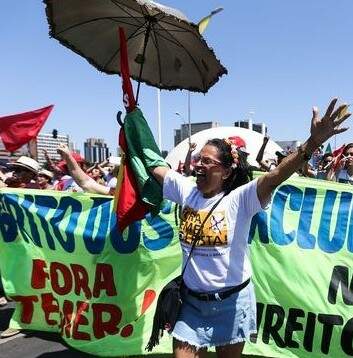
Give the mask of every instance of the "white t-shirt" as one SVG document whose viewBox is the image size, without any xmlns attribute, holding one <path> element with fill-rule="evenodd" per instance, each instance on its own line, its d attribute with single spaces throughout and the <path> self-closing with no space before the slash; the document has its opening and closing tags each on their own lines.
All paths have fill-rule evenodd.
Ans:
<svg viewBox="0 0 353 358">
<path fill-rule="evenodd" d="M 204 225 L 201 236 L 194 249 L 184 275 L 184 280 L 187 287 L 193 290 L 201 292 L 209 292 L 241 284 L 250 277 L 252 272 L 248 254 L 248 237 L 252 216 L 262 209 L 257 194 L 257 178 L 249 183 L 234 190 L 222 199 Z M 163 191 L 164 197 L 182 206 L 182 215 L 179 234 L 183 255 L 183 267 L 190 252 L 194 232 L 198 230 L 208 212 L 224 193 L 220 193 L 211 198 L 204 198 L 202 194 L 191 180 L 170 169 L 164 179 Z"/>
</svg>

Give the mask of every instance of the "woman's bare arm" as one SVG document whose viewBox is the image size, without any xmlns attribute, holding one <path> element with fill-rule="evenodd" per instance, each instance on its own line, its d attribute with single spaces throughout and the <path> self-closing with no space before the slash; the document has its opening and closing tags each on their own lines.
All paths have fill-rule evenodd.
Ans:
<svg viewBox="0 0 353 358">
<path fill-rule="evenodd" d="M 340 128 L 340 125 L 352 114 L 348 113 L 341 115 L 341 113 L 346 112 L 347 106 L 346 104 L 340 105 L 336 110 L 337 97 L 330 102 L 330 103 L 324 116 L 320 119 L 318 110 L 315 106 L 313 109 L 313 114 L 311 126 L 310 136 L 306 142 L 298 148 L 298 150 L 292 153 L 282 160 L 282 162 L 272 171 L 262 176 L 258 179 L 257 192 L 260 202 L 264 207 L 270 199 L 271 195 L 275 188 L 288 178 L 307 161 L 315 150 L 317 148 L 332 136 L 346 131 L 349 128 Z"/>
<path fill-rule="evenodd" d="M 69 171 L 72 177 L 79 186 L 86 192 L 107 195 L 110 193 L 110 188 L 106 186 L 99 184 L 83 171 L 76 161 L 72 156 L 67 146 L 63 144 L 60 144 L 57 150 L 58 152 L 66 162 Z"/>
</svg>

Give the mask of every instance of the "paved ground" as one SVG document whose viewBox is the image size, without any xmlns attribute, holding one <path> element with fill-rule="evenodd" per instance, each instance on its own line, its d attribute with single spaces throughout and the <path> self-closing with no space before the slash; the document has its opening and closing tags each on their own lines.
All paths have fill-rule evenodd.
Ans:
<svg viewBox="0 0 353 358">
<path fill-rule="evenodd" d="M 95 356 L 82 353 L 72 349 L 66 346 L 58 335 L 36 332 L 32 331 L 18 334 L 18 335 L 4 339 L 0 339 L 0 358 L 84 358 L 93 357 Z M 8 326 L 9 321 L 13 311 L 13 303 L 0 309 L 0 332 L 4 331 Z"/>
</svg>

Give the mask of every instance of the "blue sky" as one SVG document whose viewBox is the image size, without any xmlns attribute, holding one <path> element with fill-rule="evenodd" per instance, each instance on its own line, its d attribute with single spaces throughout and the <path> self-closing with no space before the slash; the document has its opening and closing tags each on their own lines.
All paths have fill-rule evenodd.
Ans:
<svg viewBox="0 0 353 358">
<path fill-rule="evenodd" d="M 236 120 L 246 119 L 251 111 L 254 121 L 266 122 L 271 138 L 275 140 L 303 140 L 308 136 L 312 106 L 317 105 L 324 110 L 326 104 L 332 96 L 337 96 L 348 103 L 353 102 L 353 26 L 350 16 L 353 12 L 353 0 L 298 0 L 294 1 L 272 0 L 251 0 L 243 1 L 221 0 L 216 1 L 164 0 L 163 4 L 179 8 L 191 21 L 195 22 L 220 5 L 225 9 L 214 18 L 204 34 L 207 41 L 229 72 L 206 94 L 191 94 L 191 121 L 217 121 L 225 125 L 231 125 Z M 12 114 L 55 104 L 55 108 L 44 128 L 48 132 L 55 128 L 62 134 L 68 134 L 80 147 L 87 137 L 101 137 L 106 139 L 113 152 L 116 145 L 118 130 L 115 119 L 115 112 L 122 109 L 120 77 L 102 74 L 80 57 L 49 37 L 44 4 L 38 0 L 1 0 L 0 42 L 0 115 Z M 173 145 L 173 128 L 177 128 L 183 122 L 174 113 L 179 112 L 187 119 L 187 95 L 185 91 L 161 91 L 163 147 L 170 150 Z M 155 134 L 157 119 L 157 102 L 156 89 L 143 85 L 140 94 L 140 105 Z M 337 145 L 353 141 L 353 128 L 337 138 Z"/>
</svg>

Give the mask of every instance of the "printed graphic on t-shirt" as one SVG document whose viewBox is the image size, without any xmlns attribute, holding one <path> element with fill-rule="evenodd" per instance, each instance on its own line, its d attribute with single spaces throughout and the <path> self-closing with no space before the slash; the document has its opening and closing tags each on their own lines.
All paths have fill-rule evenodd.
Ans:
<svg viewBox="0 0 353 358">
<path fill-rule="evenodd" d="M 205 223 L 197 241 L 196 246 L 226 246 L 228 242 L 227 239 L 227 225 L 224 211 L 219 211 L 212 213 Z M 180 235 L 179 237 L 181 241 L 191 245 L 193 241 L 194 236 L 199 230 L 208 213 L 207 211 L 196 211 L 186 206 L 183 211 L 180 226 Z"/>
</svg>

